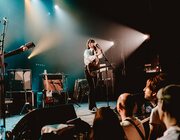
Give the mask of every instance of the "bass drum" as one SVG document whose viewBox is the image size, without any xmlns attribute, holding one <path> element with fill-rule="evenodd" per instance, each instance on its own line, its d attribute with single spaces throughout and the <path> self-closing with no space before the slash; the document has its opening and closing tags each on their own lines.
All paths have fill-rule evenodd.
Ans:
<svg viewBox="0 0 180 140">
<path fill-rule="evenodd" d="M 88 95 L 89 93 L 89 87 L 88 83 L 86 79 L 77 79 L 76 81 L 75 79 L 74 91 L 73 98 L 77 100 L 79 102 L 81 102 L 84 96 Z"/>
</svg>

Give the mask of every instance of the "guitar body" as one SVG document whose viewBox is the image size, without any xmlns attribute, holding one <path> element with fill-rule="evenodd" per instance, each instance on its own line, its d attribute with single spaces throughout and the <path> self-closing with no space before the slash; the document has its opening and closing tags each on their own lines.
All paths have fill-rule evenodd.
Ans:
<svg viewBox="0 0 180 140">
<path fill-rule="evenodd" d="M 95 60 L 88 64 L 87 69 L 90 76 L 95 77 L 97 76 L 97 71 L 99 68 L 99 60 L 97 57 Z"/>
<path fill-rule="evenodd" d="M 44 90 L 45 98 L 44 100 L 45 104 L 49 104 L 54 102 L 53 96 L 52 95 L 52 91 L 50 90 Z"/>
</svg>

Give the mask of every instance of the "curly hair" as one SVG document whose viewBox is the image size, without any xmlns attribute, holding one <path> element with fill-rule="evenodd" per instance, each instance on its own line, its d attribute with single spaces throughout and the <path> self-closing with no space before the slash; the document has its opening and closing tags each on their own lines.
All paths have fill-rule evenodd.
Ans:
<svg viewBox="0 0 180 140">
<path fill-rule="evenodd" d="M 156 77 L 149 78 L 148 80 L 150 83 L 149 88 L 154 92 L 158 92 L 158 90 L 162 88 L 163 87 L 164 87 L 169 84 L 169 81 L 166 74 L 164 73 L 159 73 L 161 74 L 154 76 Z"/>
</svg>

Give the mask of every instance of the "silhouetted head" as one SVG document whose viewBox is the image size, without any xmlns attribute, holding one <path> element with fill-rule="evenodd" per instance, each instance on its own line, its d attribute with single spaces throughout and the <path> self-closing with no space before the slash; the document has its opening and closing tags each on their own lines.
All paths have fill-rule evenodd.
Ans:
<svg viewBox="0 0 180 140">
<path fill-rule="evenodd" d="M 102 107 L 98 109 L 95 115 L 95 117 L 93 123 L 93 135 L 92 133 L 93 140 L 107 140 L 111 139 L 116 140 L 120 140 L 124 139 L 124 132 L 122 126 L 120 125 L 120 121 L 117 115 L 111 108 L 107 107 Z"/>
<path fill-rule="evenodd" d="M 180 85 L 176 85 L 172 84 L 167 86 L 163 88 L 161 88 L 158 92 L 157 96 L 158 100 L 158 108 L 159 114 L 161 121 L 162 119 L 163 121 L 165 116 L 169 118 L 174 118 L 176 119 L 178 124 L 180 124 L 180 113 L 179 109 L 180 105 Z"/>
<path fill-rule="evenodd" d="M 120 95 L 117 101 L 117 110 L 121 116 L 123 114 L 127 117 L 133 116 L 134 112 L 135 114 L 136 105 L 135 98 L 129 93 L 124 93 Z"/>
</svg>

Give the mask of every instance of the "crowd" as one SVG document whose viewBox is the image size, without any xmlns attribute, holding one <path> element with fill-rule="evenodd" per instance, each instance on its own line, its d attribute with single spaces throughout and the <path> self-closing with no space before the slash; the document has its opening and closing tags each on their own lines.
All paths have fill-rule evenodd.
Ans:
<svg viewBox="0 0 180 140">
<path fill-rule="evenodd" d="M 129 92 L 120 94 L 117 100 L 117 105 L 115 109 L 108 107 L 102 107 L 97 109 L 93 122 L 93 125 L 88 129 L 85 137 L 81 137 L 81 139 L 92 140 L 111 140 L 109 139 L 116 140 L 157 140 L 180 140 L 180 111 L 177 109 L 180 105 L 180 85 L 171 83 L 168 79 L 166 74 L 161 73 L 153 77 L 147 79 L 145 88 L 143 89 L 144 93 L 144 99 L 149 102 L 150 109 L 149 114 L 144 118 L 138 118 L 137 113 L 138 109 L 138 103 L 134 94 Z M 144 106 L 142 105 L 141 109 L 144 110 Z M 44 136 L 43 139 L 47 139 Z M 74 137 L 71 138 L 74 139 Z"/>
</svg>

